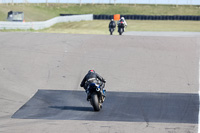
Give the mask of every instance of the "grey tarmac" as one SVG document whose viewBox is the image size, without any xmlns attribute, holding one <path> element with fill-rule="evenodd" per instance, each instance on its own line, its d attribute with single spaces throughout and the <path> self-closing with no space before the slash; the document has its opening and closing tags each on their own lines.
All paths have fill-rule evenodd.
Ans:
<svg viewBox="0 0 200 133">
<path fill-rule="evenodd" d="M 198 111 L 199 103 L 199 96 L 196 94 L 167 93 L 158 93 L 120 92 L 112 92 L 108 91 L 106 94 L 107 96 L 106 100 L 103 105 L 103 107 L 100 112 L 95 112 L 91 106 L 85 99 L 84 91 L 58 90 L 38 90 L 38 92 L 24 105 L 10 118 L 25 119 L 38 119 L 61 120 L 82 120 L 105 121 L 114 121 L 137 122 L 144 122 L 148 123 L 152 122 L 171 123 L 189 123 L 198 124 L 198 117 L 199 109 Z"/>
<path fill-rule="evenodd" d="M 199 70 L 199 48 L 200 36 L 196 35 L 184 35 L 180 34 L 175 36 L 157 35 L 125 35 L 120 36 L 100 35 L 59 34 L 53 33 L 5 32 L 0 32 L 0 100 L 0 132 L 12 133 L 59 132 L 73 132 L 77 133 L 88 132 L 130 133 L 134 132 L 139 133 L 197 133 L 198 127 L 197 117 L 198 112 Z M 106 101 L 101 113 L 108 111 L 106 118 L 101 120 L 97 119 L 80 119 L 85 117 L 85 111 L 88 115 L 95 114 L 90 110 L 90 106 L 84 98 L 86 98 L 83 89 L 79 86 L 82 79 L 89 69 L 94 69 L 107 80 L 106 87 L 108 91 L 107 104 Z M 75 102 L 70 102 L 71 105 L 53 105 L 54 102 L 42 96 L 35 100 L 43 101 L 45 106 L 41 106 L 37 104 L 30 104 L 33 113 L 38 109 L 46 109 L 46 117 L 60 117 L 60 119 L 49 119 L 45 117 L 45 114 L 40 117 L 34 118 L 22 118 L 22 116 L 26 117 L 30 112 L 26 111 L 19 116 L 13 115 L 22 107 L 32 100 L 41 90 L 51 94 L 47 91 L 65 92 L 67 97 L 67 91 L 80 93 L 76 98 Z M 137 114 L 138 120 L 133 120 L 129 121 L 125 120 L 121 121 L 123 112 L 117 114 L 114 118 L 111 110 L 115 113 L 117 107 L 118 111 L 122 110 L 126 112 L 124 116 L 129 113 L 131 115 Z M 176 111 L 181 113 L 177 116 L 182 118 L 182 120 L 174 118 L 175 121 L 169 117 Z M 128 108 L 129 104 L 122 104 L 130 97 L 135 107 Z M 120 101 L 121 106 L 117 106 L 113 100 L 116 96 L 120 97 L 115 101 Z M 69 116 L 62 116 L 62 114 L 66 115 L 69 110 L 74 116 L 68 119 Z M 57 114 L 48 115 L 51 110 L 56 110 Z M 58 101 L 65 97 L 57 95 Z M 191 109 L 195 112 L 193 117 L 190 113 Z M 184 97 L 182 104 L 180 98 L 176 96 Z M 186 118 L 194 120 L 183 122 Z M 128 111 L 128 109 L 132 110 L 137 109 L 133 113 Z M 81 98 L 79 105 L 76 100 Z M 50 110 L 45 108 L 48 103 Z M 133 97 L 139 97 L 135 102 Z M 176 107 L 180 102 L 181 108 Z M 54 99 L 54 95 L 47 95 Z M 36 112 L 35 116 L 41 115 Z M 144 113 L 140 112 L 142 107 Z M 78 115 L 74 118 L 76 111 Z M 112 119 L 108 120 L 110 114 Z M 155 114 L 150 111 L 154 110 Z M 168 113 L 169 119 L 166 118 Z M 151 106 L 158 108 L 157 110 Z M 82 106 L 87 104 L 87 107 Z M 109 94 L 111 99 L 109 101 Z"/>
</svg>

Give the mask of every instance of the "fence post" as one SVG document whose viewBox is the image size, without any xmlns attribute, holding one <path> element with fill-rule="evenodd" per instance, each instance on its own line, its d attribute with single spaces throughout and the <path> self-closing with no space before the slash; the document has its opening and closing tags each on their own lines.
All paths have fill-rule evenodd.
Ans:
<svg viewBox="0 0 200 133">
<path fill-rule="evenodd" d="M 82 3 L 81 2 L 83 1 L 79 0 L 80 6 L 82 6 Z"/>
<path fill-rule="evenodd" d="M 48 0 L 46 0 L 46 6 L 48 6 Z"/>
<path fill-rule="evenodd" d="M 178 7 L 178 0 L 176 0 L 176 7 Z"/>
</svg>

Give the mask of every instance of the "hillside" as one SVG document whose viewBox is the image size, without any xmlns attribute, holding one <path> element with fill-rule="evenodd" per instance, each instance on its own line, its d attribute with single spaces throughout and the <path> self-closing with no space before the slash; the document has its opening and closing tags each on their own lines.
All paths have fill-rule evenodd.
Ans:
<svg viewBox="0 0 200 133">
<path fill-rule="evenodd" d="M 197 6 L 180 6 L 176 7 L 175 5 L 156 5 L 158 6 L 152 5 L 126 5 L 122 4 L 118 5 L 107 5 L 103 4 L 99 5 L 91 5 L 87 4 L 80 6 L 81 5 L 71 4 L 49 4 L 49 6 L 46 6 L 46 4 L 23 4 L 11 5 L 1 4 L 0 7 L 0 21 L 5 21 L 7 17 L 7 13 L 12 10 L 13 11 L 23 11 L 25 15 L 25 20 L 28 21 L 42 21 L 50 19 L 57 16 L 62 13 L 69 14 L 118 14 L 129 15 L 127 14 L 136 15 L 200 15 L 200 8 Z"/>
</svg>

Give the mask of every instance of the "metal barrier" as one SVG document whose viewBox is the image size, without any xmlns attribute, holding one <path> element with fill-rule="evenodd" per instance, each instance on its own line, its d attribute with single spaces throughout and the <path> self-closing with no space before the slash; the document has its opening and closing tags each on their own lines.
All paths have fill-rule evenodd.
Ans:
<svg viewBox="0 0 200 133">
<path fill-rule="evenodd" d="M 200 16 L 190 16 L 174 15 L 154 15 L 156 16 L 152 15 L 121 15 L 119 16 L 123 17 L 128 20 L 128 19 L 137 20 L 187 20 L 196 21 L 200 21 Z M 94 18 L 92 19 L 102 19 L 104 20 L 113 19 L 113 15 L 94 15 Z"/>
<path fill-rule="evenodd" d="M 93 14 L 83 14 L 85 15 L 80 15 L 66 16 L 62 16 L 56 17 L 52 19 L 46 21 L 38 22 L 8 22 L 0 21 L 0 29 L 25 29 L 23 30 L 32 29 L 37 30 L 47 28 L 57 23 L 66 22 L 70 22 L 81 21 L 85 20 L 83 21 L 93 20 Z"/>
</svg>

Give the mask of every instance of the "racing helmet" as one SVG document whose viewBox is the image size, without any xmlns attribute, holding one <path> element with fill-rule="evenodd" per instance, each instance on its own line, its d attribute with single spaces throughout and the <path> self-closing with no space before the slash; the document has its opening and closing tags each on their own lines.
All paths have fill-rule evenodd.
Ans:
<svg viewBox="0 0 200 133">
<path fill-rule="evenodd" d="M 95 73 L 95 71 L 93 70 L 89 70 L 88 73 L 90 72 Z"/>
<path fill-rule="evenodd" d="M 121 17 L 122 20 L 124 20 L 124 17 Z"/>
</svg>

